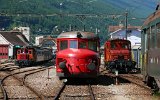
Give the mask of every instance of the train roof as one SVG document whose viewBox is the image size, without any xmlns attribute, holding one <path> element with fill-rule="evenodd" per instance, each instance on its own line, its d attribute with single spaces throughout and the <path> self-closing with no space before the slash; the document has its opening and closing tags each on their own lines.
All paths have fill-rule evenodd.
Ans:
<svg viewBox="0 0 160 100">
<path fill-rule="evenodd" d="M 144 21 L 142 29 L 143 28 L 145 28 L 145 26 L 146 26 L 152 22 L 153 22 L 158 18 L 160 18 L 160 10 L 157 10 L 157 11 L 148 16 L 146 20 Z"/>
<path fill-rule="evenodd" d="M 57 38 L 84 38 L 89 39 L 94 38 L 98 38 L 98 35 L 93 33 L 94 32 L 90 32 L 76 31 L 72 31 L 70 32 L 64 32 L 60 34 Z"/>
<path fill-rule="evenodd" d="M 123 39 L 110 39 L 105 42 L 117 41 L 124 41 L 131 42 L 129 40 Z"/>
<path fill-rule="evenodd" d="M 46 48 L 48 47 L 41 47 L 29 45 L 30 46 L 24 46 L 19 49 L 21 49 L 25 48 L 30 49 L 52 49 L 50 47 Z"/>
</svg>

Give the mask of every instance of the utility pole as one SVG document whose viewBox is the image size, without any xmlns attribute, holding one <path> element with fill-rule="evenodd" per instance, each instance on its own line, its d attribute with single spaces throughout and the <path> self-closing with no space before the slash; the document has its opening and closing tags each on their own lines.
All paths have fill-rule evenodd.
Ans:
<svg viewBox="0 0 160 100">
<path fill-rule="evenodd" d="M 125 29 L 126 35 L 125 33 L 126 37 L 125 35 L 127 41 L 128 28 L 128 24 L 127 26 L 128 22 L 128 12 L 126 10 L 125 15 Z"/>
</svg>

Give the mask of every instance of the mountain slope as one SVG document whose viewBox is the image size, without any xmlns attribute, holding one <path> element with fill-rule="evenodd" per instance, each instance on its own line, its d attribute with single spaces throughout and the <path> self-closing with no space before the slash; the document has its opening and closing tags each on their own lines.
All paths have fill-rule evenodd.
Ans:
<svg viewBox="0 0 160 100">
<path fill-rule="evenodd" d="M 128 24 L 135 25 L 141 25 L 143 21 L 139 18 L 145 18 L 150 14 L 154 12 L 156 7 L 156 0 L 0 0 L 0 14 L 3 16 L 0 16 L 0 29 L 4 28 L 8 30 L 12 29 L 13 27 L 22 26 L 29 26 L 31 29 L 32 34 L 51 34 L 51 33 L 56 35 L 60 33 L 62 31 L 69 31 L 69 27 L 72 26 L 72 29 L 77 30 L 82 30 L 84 26 L 87 31 L 91 31 L 95 32 L 97 27 L 100 31 L 100 36 L 104 38 L 105 40 L 104 34 L 106 34 L 108 30 L 106 30 L 109 25 L 118 25 L 121 20 L 124 24 L 125 17 L 125 13 L 127 10 L 128 14 L 128 19 L 136 18 L 136 21 L 128 20 Z M 79 15 L 69 16 L 64 15 L 66 14 L 96 14 L 97 16 L 98 17 L 77 16 Z M 116 15 L 121 15 L 121 17 L 115 18 L 114 19 L 111 15 L 109 18 L 104 17 L 111 14 Z M 52 14 L 59 14 L 55 16 L 44 16 L 47 15 L 54 15 Z M 12 16 L 19 13 L 19 17 L 18 15 L 14 16 Z M 7 15 L 8 16 L 4 16 L 2 15 Z M 59 29 L 55 29 L 55 27 L 57 28 Z M 21 15 L 24 14 L 23 16 Z"/>
</svg>

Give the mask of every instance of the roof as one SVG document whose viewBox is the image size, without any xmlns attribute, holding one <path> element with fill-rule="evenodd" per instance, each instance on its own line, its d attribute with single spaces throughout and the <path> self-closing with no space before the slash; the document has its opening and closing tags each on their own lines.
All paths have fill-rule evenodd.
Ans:
<svg viewBox="0 0 160 100">
<path fill-rule="evenodd" d="M 141 49 L 141 45 L 134 45 L 130 48 L 134 49 L 138 50 L 136 49 Z"/>
<path fill-rule="evenodd" d="M 89 32 L 77 31 L 72 31 L 70 32 L 65 32 L 60 34 L 57 38 L 84 38 L 89 39 L 94 38 L 98 38 L 98 35 L 94 34 L 93 32 Z"/>
<path fill-rule="evenodd" d="M 120 29 L 118 30 L 113 32 L 109 34 L 110 36 L 115 37 L 115 36 L 121 38 L 119 37 L 124 38 L 125 38 L 126 34 L 126 31 L 124 29 Z M 127 34 L 128 32 L 127 37 L 132 36 L 141 37 L 141 30 L 137 29 L 135 29 L 129 30 L 128 28 Z"/>
<path fill-rule="evenodd" d="M 125 29 L 125 26 L 109 26 L 109 30 L 108 28 L 109 33 L 112 32 L 116 31 L 120 29 Z M 131 25 L 127 26 L 127 29 L 131 30 L 134 29 L 141 29 L 141 26 L 129 26 Z"/>
<path fill-rule="evenodd" d="M 26 38 L 21 32 L 15 31 L 0 31 L 0 34 L 9 42 L 14 45 L 16 45 L 25 46 L 29 44 L 29 42 Z"/>
<path fill-rule="evenodd" d="M 110 39 L 107 41 L 105 42 L 117 41 L 123 41 L 130 42 L 130 41 L 125 39 L 121 39 L 117 38 L 118 39 Z"/>
<path fill-rule="evenodd" d="M 157 19 L 160 18 L 160 10 L 157 10 L 157 11 L 148 16 L 146 20 L 144 21 L 143 26 L 144 26 Z"/>
</svg>

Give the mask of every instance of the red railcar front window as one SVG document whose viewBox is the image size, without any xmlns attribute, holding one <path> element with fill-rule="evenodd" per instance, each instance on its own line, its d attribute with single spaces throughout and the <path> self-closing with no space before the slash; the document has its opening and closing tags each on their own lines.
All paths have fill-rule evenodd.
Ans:
<svg viewBox="0 0 160 100">
<path fill-rule="evenodd" d="M 66 40 L 62 40 L 64 41 L 60 41 L 60 50 L 63 50 L 68 48 L 68 41 Z"/>
<path fill-rule="evenodd" d="M 78 48 L 78 41 L 76 40 L 70 40 L 70 48 Z"/>
<path fill-rule="evenodd" d="M 57 43 L 59 43 L 59 48 L 58 46 L 59 50 L 63 50 L 68 48 L 72 48 L 79 49 L 77 48 L 82 49 L 89 49 L 95 51 L 99 51 L 98 47 L 99 49 L 98 41 L 85 39 L 74 39 L 70 40 L 61 40 Z"/>
</svg>

